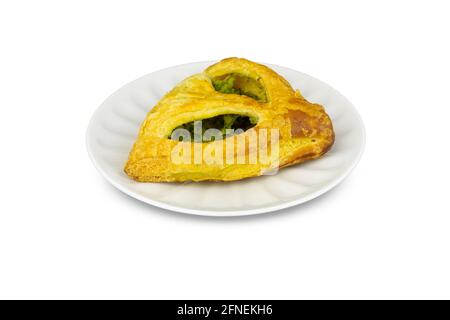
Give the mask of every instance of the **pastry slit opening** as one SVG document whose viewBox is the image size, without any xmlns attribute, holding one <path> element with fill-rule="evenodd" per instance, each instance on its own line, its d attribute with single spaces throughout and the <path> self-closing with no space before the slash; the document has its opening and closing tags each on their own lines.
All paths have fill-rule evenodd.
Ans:
<svg viewBox="0 0 450 320">
<path fill-rule="evenodd" d="M 227 74 L 213 78 L 212 81 L 215 90 L 222 93 L 244 95 L 254 99 L 260 102 L 267 102 L 267 97 L 265 89 L 263 85 L 258 80 L 241 74 L 235 73 Z"/>
<path fill-rule="evenodd" d="M 201 142 L 201 143 L 221 140 L 234 135 L 240 134 L 257 125 L 257 119 L 247 115 L 231 114 L 225 114 L 209 118 L 201 119 L 188 122 L 181 125 L 172 130 L 169 139 L 180 141 L 185 141 Z"/>
</svg>

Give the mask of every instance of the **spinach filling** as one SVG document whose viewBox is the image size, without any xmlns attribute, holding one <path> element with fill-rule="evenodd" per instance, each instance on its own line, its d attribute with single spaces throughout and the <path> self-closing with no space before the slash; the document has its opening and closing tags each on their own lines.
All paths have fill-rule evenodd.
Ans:
<svg viewBox="0 0 450 320">
<path fill-rule="evenodd" d="M 174 132 L 178 129 L 184 129 L 188 131 L 191 139 L 195 142 L 209 142 L 226 138 L 226 137 L 241 133 L 255 126 L 257 122 L 256 119 L 244 115 L 232 114 L 226 114 L 205 119 L 193 121 L 183 124 L 175 128 L 170 135 L 170 139 L 183 140 Z M 209 129 L 217 129 L 221 134 L 209 136 L 204 133 Z M 227 132 L 227 129 L 232 129 L 232 132 Z M 196 126 L 198 126 L 197 130 L 194 130 Z"/>
<path fill-rule="evenodd" d="M 256 80 L 252 78 L 242 75 L 235 73 L 229 74 L 212 79 L 212 83 L 216 91 L 223 93 L 245 95 L 258 101 L 267 102 L 267 98 L 266 93 L 263 86 Z"/>
</svg>

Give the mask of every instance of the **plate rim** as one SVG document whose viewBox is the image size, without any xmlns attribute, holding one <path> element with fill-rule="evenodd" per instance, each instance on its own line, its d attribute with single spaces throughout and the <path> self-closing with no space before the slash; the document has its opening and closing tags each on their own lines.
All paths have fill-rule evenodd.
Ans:
<svg viewBox="0 0 450 320">
<path fill-rule="evenodd" d="M 217 61 L 200 61 L 188 63 L 180 64 L 154 71 L 144 75 L 123 85 L 107 97 L 95 110 L 90 119 L 87 127 L 85 141 L 88 154 L 94 166 L 109 183 L 122 192 L 131 197 L 147 204 L 167 210 L 175 212 L 201 216 L 222 217 L 248 216 L 278 211 L 305 203 L 326 193 L 338 185 L 349 176 L 361 159 L 365 149 L 366 143 L 366 130 L 361 115 L 353 104 L 343 95 L 333 87 L 322 81 L 308 74 L 286 67 L 273 64 L 263 63 L 264 65 L 277 67 L 289 70 L 297 73 L 301 73 L 328 86 L 339 94 L 353 110 L 361 127 L 361 146 L 358 153 L 354 158 L 351 164 L 346 171 L 323 187 L 309 194 L 293 200 L 284 202 L 280 204 L 258 208 L 241 210 L 212 210 L 192 209 L 169 204 L 148 198 L 133 191 L 118 182 L 114 181 L 103 169 L 95 159 L 90 140 L 93 125 L 101 110 L 104 108 L 107 101 L 124 87 L 129 85 L 134 82 L 155 73 L 170 69 L 189 65 L 213 63 Z"/>
</svg>

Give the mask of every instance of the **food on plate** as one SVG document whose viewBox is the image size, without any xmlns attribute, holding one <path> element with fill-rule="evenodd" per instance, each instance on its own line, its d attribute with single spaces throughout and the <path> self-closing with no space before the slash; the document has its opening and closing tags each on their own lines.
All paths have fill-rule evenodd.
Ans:
<svg viewBox="0 0 450 320">
<path fill-rule="evenodd" d="M 229 58 L 212 65 L 202 72 L 189 77 L 177 85 L 161 99 L 149 113 L 142 124 L 125 166 L 125 172 L 132 179 L 143 182 L 175 182 L 212 180 L 229 181 L 275 173 L 281 168 L 318 158 L 327 152 L 334 143 L 334 133 L 332 123 L 323 106 L 309 102 L 281 76 L 268 67 L 242 58 Z"/>
</svg>

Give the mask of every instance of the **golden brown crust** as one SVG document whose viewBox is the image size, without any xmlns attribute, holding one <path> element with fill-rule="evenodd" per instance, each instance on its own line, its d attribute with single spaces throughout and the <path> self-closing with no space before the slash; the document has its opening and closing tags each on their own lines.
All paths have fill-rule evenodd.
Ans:
<svg viewBox="0 0 450 320">
<path fill-rule="evenodd" d="M 148 114 L 141 126 L 137 140 L 132 149 L 124 170 L 133 179 L 143 182 L 163 182 L 216 180 L 223 181 L 231 181 L 261 175 L 269 168 L 276 166 L 285 167 L 320 157 L 330 149 L 334 141 L 334 134 L 331 121 L 321 105 L 310 103 L 302 97 L 299 91 L 295 92 L 287 81 L 268 67 L 241 58 L 227 58 L 207 68 L 204 72 L 187 78 L 166 94 Z M 279 157 L 266 163 L 259 159 L 254 163 L 237 164 L 239 156 L 235 151 L 231 156 L 233 163 L 208 163 L 202 158 L 199 163 L 178 164 L 171 161 L 171 156 L 178 143 L 168 138 L 171 131 L 179 125 L 195 120 L 203 119 L 225 114 L 242 114 L 259 119 L 256 126 L 240 135 L 223 140 L 206 143 L 184 143 L 185 150 L 190 150 L 192 161 L 196 150 L 200 147 L 202 155 L 209 150 L 224 150 L 223 159 L 231 152 L 223 147 L 230 139 L 249 139 L 263 129 L 277 129 L 279 133 Z M 243 95 L 221 93 L 214 90 L 211 79 L 231 73 L 237 73 L 255 79 L 266 89 L 267 102 L 260 102 Z M 248 160 L 259 151 L 245 144 L 244 158 Z"/>
</svg>

